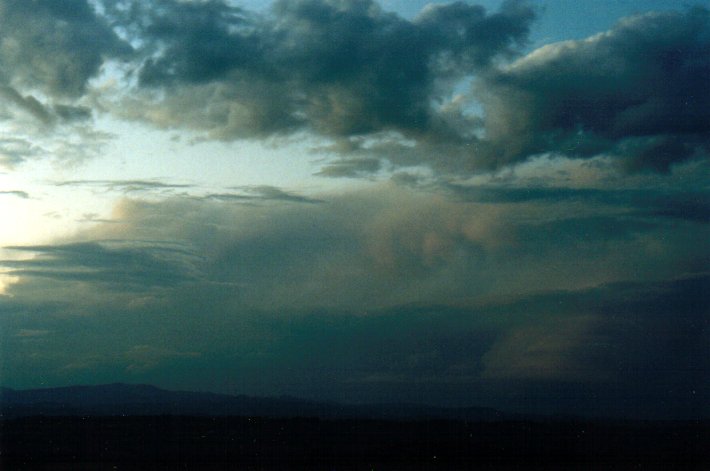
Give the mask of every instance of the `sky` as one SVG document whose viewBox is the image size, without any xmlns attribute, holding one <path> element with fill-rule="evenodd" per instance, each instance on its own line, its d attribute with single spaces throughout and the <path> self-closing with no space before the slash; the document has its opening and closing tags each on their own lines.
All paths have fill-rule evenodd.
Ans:
<svg viewBox="0 0 710 471">
<path fill-rule="evenodd" d="M 272 2 L 211 0 L 0 0 L 0 385 L 19 389 L 120 382 L 152 384 L 163 388 L 350 402 L 412 402 L 446 406 L 484 406 L 525 413 L 648 418 L 710 417 L 710 18 L 709 3 L 637 0 L 429 2 L 417 0 L 277 0 Z"/>
</svg>

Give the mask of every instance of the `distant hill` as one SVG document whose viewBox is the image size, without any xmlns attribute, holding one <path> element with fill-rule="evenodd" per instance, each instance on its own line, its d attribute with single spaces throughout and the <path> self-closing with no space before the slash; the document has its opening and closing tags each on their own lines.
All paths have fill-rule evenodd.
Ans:
<svg viewBox="0 0 710 471">
<path fill-rule="evenodd" d="M 494 421 L 506 418 L 505 414 L 491 408 L 445 408 L 413 404 L 387 404 L 353 405 L 310 401 L 292 398 L 262 398 L 201 392 L 169 391 L 152 386 L 116 383 L 96 386 L 76 386 L 28 390 L 0 389 L 0 414 L 6 418 L 41 416 L 156 416 L 161 415 L 228 416 L 280 418 L 305 417 L 327 419 L 385 419 L 400 420 L 445 419 L 483 421 Z"/>
</svg>

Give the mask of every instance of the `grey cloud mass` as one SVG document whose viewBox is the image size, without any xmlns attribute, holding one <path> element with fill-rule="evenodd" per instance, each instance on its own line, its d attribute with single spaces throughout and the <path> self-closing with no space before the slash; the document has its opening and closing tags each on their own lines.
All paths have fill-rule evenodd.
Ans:
<svg viewBox="0 0 710 471">
<path fill-rule="evenodd" d="M 380 169 L 374 162 L 361 170 L 352 165 L 383 158 L 396 165 L 424 164 L 442 172 L 478 172 L 522 162 L 540 154 L 556 154 L 574 158 L 604 155 L 618 158 L 622 170 L 668 172 L 673 164 L 708 155 L 709 14 L 700 6 L 681 12 L 651 13 L 621 20 L 612 30 L 589 38 L 547 45 L 509 64 L 495 58 L 512 58 L 516 46 L 525 40 L 535 12 L 524 2 L 506 2 L 500 12 L 489 14 L 482 8 L 461 3 L 430 6 L 410 21 L 386 12 L 368 0 L 344 2 L 305 0 L 296 2 L 277 2 L 268 15 L 260 16 L 219 3 L 159 3 L 162 8 L 132 6 L 129 11 L 134 33 L 156 48 L 138 69 L 140 88 L 168 93 L 140 111 L 128 102 L 122 110 L 129 117 L 147 119 L 163 126 L 185 126 L 209 132 L 214 138 L 227 139 L 309 131 L 341 142 L 331 150 L 355 157 L 322 169 L 321 176 L 362 176 Z M 458 80 L 474 77 L 474 93 L 455 97 L 453 92 Z M 401 145 L 400 138 L 412 139 L 412 145 Z M 142 26 L 135 18 L 151 18 Z M 373 141 L 364 147 L 363 136 Z M 479 105 L 482 114 L 470 110 Z"/>
<path fill-rule="evenodd" d="M 489 14 L 481 7 L 458 3 L 428 7 L 412 22 L 384 11 L 373 1 L 298 0 L 276 2 L 269 13 L 259 17 L 221 2 L 129 2 L 129 8 L 109 8 L 109 16 L 145 42 L 148 56 L 137 71 L 141 89 L 166 92 L 166 98 L 151 102 L 143 110 L 125 107 L 122 112 L 167 126 L 186 126 L 207 131 L 214 137 L 224 139 L 280 134 L 306 130 L 333 137 L 361 135 L 390 130 L 413 135 L 447 132 L 434 102 L 447 99 L 453 81 L 487 67 L 495 57 L 510 55 L 525 38 L 534 13 L 522 2 L 507 2 L 500 12 Z"/>
<path fill-rule="evenodd" d="M 411 20 L 383 10 L 374 0 L 316 0 L 276 1 L 267 12 L 255 13 L 221 0 L 185 2 L 171 0 L 68 2 L 5 0 L 0 11 L 0 63 L 3 67 L 0 97 L 44 124 L 87 120 L 92 114 L 86 103 L 123 118 L 150 122 L 158 127 L 191 129 L 217 140 L 307 135 L 331 142 L 330 152 L 346 159 L 323 167 L 318 176 L 366 177 L 384 168 L 423 165 L 443 174 L 477 173 L 518 164 L 539 155 L 552 154 L 573 158 L 612 157 L 624 172 L 668 172 L 675 164 L 707 157 L 709 145 L 710 12 L 699 6 L 680 12 L 651 13 L 624 19 L 608 31 L 589 38 L 546 45 L 518 59 L 537 13 L 530 3 L 507 0 L 497 12 L 460 2 L 427 6 Z M 113 89 L 92 89 L 90 82 L 108 63 L 121 63 L 124 75 Z M 473 81 L 473 92 L 463 89 Z"/>
<path fill-rule="evenodd" d="M 553 43 L 530 51 L 526 43 L 541 10 L 532 2 L 508 0 L 495 12 L 463 1 L 430 5 L 408 17 L 387 11 L 376 0 L 277 0 L 258 13 L 224 0 L 0 0 L 0 164 L 5 168 L 0 195 L 14 218 L 35 210 L 16 231 L 9 215 L 3 223 L 9 247 L 0 248 L 0 383 L 14 388 L 137 381 L 172 388 L 347 401 L 428 402 L 443 405 L 480 405 L 527 412 L 670 418 L 709 418 L 710 364 L 710 244 L 710 10 L 700 6 L 623 18 L 607 31 L 587 38 Z M 28 162 L 34 159 L 81 159 L 98 153 L 114 126 L 120 136 L 102 158 L 80 170 Z M 53 238 L 40 214 L 77 222 Z M 292 161 L 272 162 L 264 149 L 283 144 Z M 166 135 L 144 126 L 174 130 L 175 140 Z M 24 164 L 34 173 L 12 173 Z"/>
<path fill-rule="evenodd" d="M 183 388 L 196 383 L 218 391 L 233 388 L 252 394 L 290 394 L 336 399 L 403 400 L 516 408 L 520 397 L 535 398 L 537 411 L 668 417 L 704 415 L 708 373 L 707 303 L 708 225 L 697 218 L 679 218 L 648 210 L 643 197 L 585 192 L 573 196 L 551 190 L 543 199 L 499 198 L 498 202 L 461 201 L 387 185 L 377 189 L 329 197 L 326 204 L 292 204 L 287 200 L 264 206 L 183 197 L 160 202 L 123 200 L 113 212 L 117 220 L 82 230 L 71 243 L 12 248 L 36 256 L 3 260 L 6 273 L 19 278 L 0 299 L 3 324 L 1 348 L 13 352 L 3 364 L 3 374 L 19 384 L 30 380 L 27 371 L 55 381 L 148 381 Z M 45 330 L 52 335 L 21 335 Z"/>
<path fill-rule="evenodd" d="M 128 44 L 122 41 L 104 19 L 96 14 L 92 4 L 84 0 L 57 1 L 53 0 L 2 0 L 0 4 L 0 121 L 3 127 L 2 132 L 16 140 L 29 142 L 25 149 L 15 146 L 0 156 L 0 165 L 13 169 L 30 160 L 45 159 L 73 163 L 96 156 L 107 136 L 93 128 L 94 109 L 82 101 L 90 90 L 90 81 L 99 75 L 107 60 L 126 58 L 130 51 Z"/>
<path fill-rule="evenodd" d="M 453 197 L 465 201 L 485 203 L 516 203 L 540 201 L 577 201 L 594 202 L 605 205 L 623 207 L 633 207 L 638 216 L 662 216 L 700 222 L 710 222 L 710 193 L 704 190 L 676 190 L 670 191 L 661 189 L 651 190 L 627 189 L 607 190 L 587 188 L 551 187 L 532 187 L 466 186 L 449 183 L 441 185 L 442 190 L 450 192 Z"/>
<path fill-rule="evenodd" d="M 497 71 L 491 71 L 477 86 L 486 110 L 485 135 L 492 148 L 479 157 L 482 164 L 495 167 L 525 160 L 536 154 L 553 153 L 582 158 L 605 154 L 616 156 L 627 170 L 648 170 L 667 172 L 673 164 L 696 158 L 707 158 L 710 143 L 710 11 L 697 7 L 684 12 L 650 13 L 622 20 L 611 30 L 586 39 L 547 45 Z"/>
<path fill-rule="evenodd" d="M 143 279 L 147 286 L 182 280 L 186 277 L 239 286 L 239 298 L 254 308 L 265 302 L 272 306 L 336 307 L 365 309 L 409 302 L 444 301 L 505 292 L 532 292 L 562 287 L 572 289 L 629 279 L 649 281 L 704 271 L 710 261 L 702 243 L 708 231 L 704 206 L 693 206 L 692 194 L 580 192 L 573 198 L 563 192 L 543 199 L 499 198 L 500 202 L 456 201 L 434 193 L 384 186 L 375 191 L 327 198 L 324 204 L 292 204 L 292 199 L 275 199 L 268 205 L 245 205 L 238 201 L 186 197 L 151 203 L 139 200 L 125 200 L 113 211 L 111 223 L 83 230 L 79 240 L 69 241 L 69 245 L 16 247 L 42 256 L 6 262 L 16 275 L 55 277 L 69 276 L 114 279 Z M 169 240 L 179 244 L 180 250 L 161 248 Z M 123 246 L 101 242 L 126 240 Z"/>
<path fill-rule="evenodd" d="M 8 85 L 24 88 L 34 88 L 53 96 L 70 98 L 80 96 L 85 92 L 89 79 L 97 74 L 105 58 L 127 52 L 127 45 L 122 43 L 107 23 L 97 16 L 88 2 L 84 0 L 69 0 L 60 2 L 49 0 L 3 0 L 0 4 L 0 64 L 2 68 L 0 75 Z"/>
</svg>

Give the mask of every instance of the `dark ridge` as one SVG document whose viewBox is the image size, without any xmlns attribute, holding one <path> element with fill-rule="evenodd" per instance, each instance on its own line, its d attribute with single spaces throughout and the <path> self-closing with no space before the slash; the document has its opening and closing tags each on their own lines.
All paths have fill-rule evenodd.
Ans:
<svg viewBox="0 0 710 471">
<path fill-rule="evenodd" d="M 118 383 L 96 386 L 76 386 L 28 390 L 15 390 L 7 388 L 0 389 L 0 414 L 7 418 L 39 416 L 146 416 L 174 415 L 195 416 L 232 416 L 281 418 L 312 417 L 326 419 L 345 419 L 349 418 L 368 419 L 439 419 L 491 421 L 510 417 L 495 409 L 483 408 L 445 408 L 414 404 L 386 404 L 354 405 L 311 401 L 288 397 L 274 398 L 261 398 L 201 392 L 170 391 L 147 385 L 136 385 Z"/>
<path fill-rule="evenodd" d="M 477 408 L 450 409 L 408 404 L 352 405 L 307 401 L 291 398 L 258 398 L 198 392 L 168 391 L 147 385 L 113 384 L 30 390 L 0 389 L 0 469 L 37 470 L 101 469 L 156 470 L 191 469 L 329 470 L 540 469 L 710 469 L 710 421 L 618 421 L 510 416 L 491 409 Z"/>
</svg>

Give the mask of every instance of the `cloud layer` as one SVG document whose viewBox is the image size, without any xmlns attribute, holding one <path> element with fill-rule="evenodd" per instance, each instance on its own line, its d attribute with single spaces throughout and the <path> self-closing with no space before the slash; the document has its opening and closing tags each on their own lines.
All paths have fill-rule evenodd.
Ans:
<svg viewBox="0 0 710 471">
<path fill-rule="evenodd" d="M 17 278 L 0 301 L 3 318 L 3 375 L 16 385 L 30 384 L 39 372 L 51 383 L 114 380 L 157 382 L 174 387 L 240 391 L 255 394 L 289 394 L 334 399 L 398 400 L 521 407 L 520 396 L 538 401 L 533 410 L 690 417 L 701 413 L 708 376 L 707 302 L 708 224 L 682 207 L 688 196 L 659 193 L 532 191 L 528 198 L 468 195 L 467 200 L 386 185 L 377 189 L 324 198 L 320 204 L 278 198 L 267 205 L 245 205 L 239 201 L 184 197 L 155 203 L 127 198 L 116 207 L 112 223 L 98 223 L 62 244 L 13 248 L 17 256 L 2 262 L 7 274 Z"/>
<path fill-rule="evenodd" d="M 710 14 L 706 9 L 694 8 L 682 13 L 651 13 L 622 20 L 610 31 L 582 40 L 548 45 L 487 76 L 478 86 L 487 114 L 485 125 L 487 139 L 493 144 L 495 152 L 485 157 L 485 163 L 495 166 L 521 161 L 537 154 L 550 152 L 575 157 L 590 157 L 602 154 L 610 154 L 620 159 L 625 168 L 632 170 L 644 169 L 667 172 L 673 164 L 694 158 L 706 158 L 710 147 L 710 90 L 707 84 L 710 73 Z"/>
<path fill-rule="evenodd" d="M 166 126 L 186 126 L 204 130 L 215 138 L 228 139 L 290 133 L 306 130 L 330 137 L 360 136 L 390 130 L 409 135 L 430 134 L 443 124 L 433 102 L 446 100 L 453 81 L 487 67 L 495 57 L 512 54 L 513 46 L 523 41 L 534 16 L 530 7 L 509 1 L 499 13 L 488 14 L 482 7 L 460 3 L 428 7 L 413 22 L 383 11 L 374 1 L 299 0 L 276 2 L 267 16 L 257 16 L 219 2 L 198 3 L 159 1 L 130 3 L 130 7 L 108 10 L 117 23 L 130 25 L 129 30 L 146 45 L 141 53 L 149 55 L 137 69 L 139 88 L 167 96 L 142 109 L 131 108 L 130 101 L 123 111 Z"/>
<path fill-rule="evenodd" d="M 668 172 L 674 164 L 707 157 L 710 97 L 706 84 L 710 71 L 710 12 L 698 6 L 679 12 L 651 13 L 622 20 L 610 30 L 589 38 L 546 45 L 518 59 L 535 17 L 534 7 L 523 1 L 507 1 L 497 13 L 461 2 L 427 6 L 411 21 L 384 10 L 372 0 L 316 0 L 276 1 L 267 12 L 257 14 L 220 0 L 179 2 L 170 0 L 95 2 L 72 0 L 61 5 L 45 0 L 32 3 L 4 0 L 0 6 L 0 58 L 4 101 L 44 124 L 90 118 L 89 103 L 116 116 L 147 122 L 160 127 L 189 129 L 220 140 L 308 135 L 329 142 L 328 153 L 348 159 L 323 168 L 319 176 L 367 176 L 383 168 L 382 162 L 397 166 L 425 165 L 443 174 L 474 173 L 516 164 L 547 153 L 573 158 L 614 157 L 622 170 Z M 107 80 L 99 87 L 91 83 L 100 76 Z M 17 21 L 32 16 L 33 22 Z"/>
<path fill-rule="evenodd" d="M 202 169 L 182 161 L 163 178 L 142 173 L 153 150 L 140 148 L 150 136 L 139 136 L 114 180 L 108 171 L 70 172 L 25 189 L 11 180 L 0 193 L 9 203 L 45 203 L 50 196 L 87 190 L 101 202 L 113 201 L 113 213 L 105 216 L 98 203 L 69 209 L 82 224 L 61 238 L 0 249 L 0 380 L 15 387 L 125 381 L 154 383 L 169 387 L 271 395 L 288 394 L 324 399 L 427 402 L 552 412 L 667 417 L 708 416 L 708 316 L 710 115 L 710 11 L 700 7 L 630 17 L 594 37 L 524 49 L 537 12 L 533 3 L 506 0 L 497 12 L 462 2 L 427 6 L 411 20 L 384 10 L 372 0 L 279 0 L 259 14 L 222 0 L 35 0 L 0 0 L 0 164 L 12 171 L 33 158 L 92 155 L 110 136 L 95 130 L 95 116 L 134 120 L 133 131 L 147 125 L 186 132 L 186 141 L 252 139 L 293 146 L 295 158 L 318 158 L 318 177 L 373 179 L 315 195 L 255 182 L 228 182 L 233 171 L 210 168 L 201 182 L 183 169 Z M 68 198 L 50 206 L 56 215 L 74 203 Z M 223 155 L 204 165 L 224 165 Z"/>
</svg>

